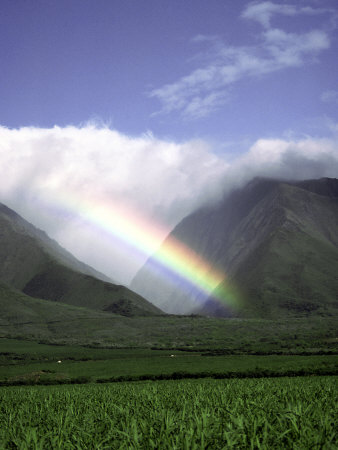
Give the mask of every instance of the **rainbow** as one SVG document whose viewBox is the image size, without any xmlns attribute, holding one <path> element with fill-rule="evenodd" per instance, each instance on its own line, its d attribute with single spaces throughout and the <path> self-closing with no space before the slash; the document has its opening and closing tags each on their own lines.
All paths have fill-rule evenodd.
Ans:
<svg viewBox="0 0 338 450">
<path fill-rule="evenodd" d="M 84 222 L 146 256 L 152 255 L 150 259 L 164 269 L 161 273 L 167 272 L 171 279 L 176 278 L 184 281 L 208 297 L 218 286 L 216 299 L 225 306 L 235 308 L 238 302 L 224 285 L 225 274 L 210 264 L 193 250 L 180 241 L 170 235 L 170 229 L 153 222 L 128 208 L 124 204 L 103 198 L 83 198 L 67 192 L 62 194 L 58 191 L 57 198 L 52 199 L 53 209 L 61 213 L 75 214 Z M 44 204 L 50 206 L 50 197 Z"/>
</svg>

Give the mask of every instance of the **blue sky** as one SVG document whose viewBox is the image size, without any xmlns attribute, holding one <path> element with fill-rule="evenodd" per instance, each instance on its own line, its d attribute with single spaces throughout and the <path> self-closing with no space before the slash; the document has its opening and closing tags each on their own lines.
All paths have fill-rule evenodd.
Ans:
<svg viewBox="0 0 338 450">
<path fill-rule="evenodd" d="M 9 127 L 34 126 L 43 127 L 79 125 L 93 119 L 129 135 L 138 135 L 149 130 L 160 138 L 184 139 L 201 138 L 211 140 L 221 151 L 224 145 L 233 144 L 234 149 L 257 138 L 291 133 L 323 135 L 327 119 L 337 120 L 338 102 L 338 44 L 337 39 L 338 5 L 336 0 L 284 2 L 250 2 L 234 0 L 145 0 L 57 0 L 1 0 L 0 57 L 2 61 L 0 75 L 0 124 Z"/>
<path fill-rule="evenodd" d="M 103 198 L 116 202 L 170 231 L 184 216 L 204 203 L 216 200 L 234 187 L 239 187 L 256 175 L 293 179 L 338 177 L 338 0 L 275 0 L 267 1 L 217 0 L 0 0 L 0 166 L 6 177 L 0 177 L 0 201 L 10 206 L 86 262 L 126 284 L 149 255 L 137 255 L 113 236 L 105 237 L 90 226 L 76 210 L 70 215 L 55 208 L 61 198 L 88 198 L 93 204 Z M 153 244 L 157 249 L 161 238 Z"/>
</svg>

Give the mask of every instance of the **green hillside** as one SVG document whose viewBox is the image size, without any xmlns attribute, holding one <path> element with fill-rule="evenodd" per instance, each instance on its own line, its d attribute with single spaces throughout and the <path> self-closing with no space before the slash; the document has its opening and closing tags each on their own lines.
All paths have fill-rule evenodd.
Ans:
<svg viewBox="0 0 338 450">
<path fill-rule="evenodd" d="M 54 333 L 57 336 L 67 336 L 67 328 L 77 331 L 81 334 L 81 329 L 86 321 L 97 322 L 97 326 L 100 320 L 108 315 L 105 313 L 68 305 L 29 297 L 21 292 L 13 289 L 3 283 L 0 283 L 0 305 L 1 309 L 0 322 L 1 336 L 11 336 L 16 335 L 26 339 L 29 338 L 53 338 Z M 60 332 L 53 332 L 59 328 Z"/>
<path fill-rule="evenodd" d="M 33 298 L 11 288 L 4 283 L 0 283 L 0 337 L 7 337 L 63 344 L 100 345 L 121 346 L 145 346 L 150 339 L 153 321 L 153 316 L 136 316 L 132 318 L 119 315 L 114 313 L 95 310 L 42 299 Z M 155 344 L 154 338 L 151 344 Z"/>
<path fill-rule="evenodd" d="M 126 316 L 161 314 L 160 310 L 148 302 L 142 297 L 123 286 L 101 281 L 91 276 L 76 272 L 54 262 L 50 262 L 32 278 L 26 285 L 23 290 L 24 293 L 32 297 L 41 298 L 89 308 L 102 310 Z"/>
<path fill-rule="evenodd" d="M 168 315 L 156 316 L 139 316 L 127 317 L 107 312 L 97 311 L 56 302 L 32 298 L 0 282 L 0 338 L 20 339 L 23 346 L 30 346 L 23 341 L 35 341 L 54 344 L 101 347 L 176 349 L 183 348 L 189 351 L 196 349 L 212 350 L 221 349 L 219 355 L 231 353 L 257 353 L 262 354 L 274 352 L 282 353 L 325 352 L 336 351 L 336 321 L 334 317 L 320 317 L 292 318 L 276 320 L 248 319 L 226 319 L 197 316 L 174 316 Z M 8 341 L 0 351 L 11 351 Z M 70 349 L 59 350 L 64 356 Z"/>
<path fill-rule="evenodd" d="M 43 231 L 38 229 L 25 220 L 14 211 L 0 203 L 0 279 L 16 288 L 21 290 L 36 273 L 39 270 L 52 260 L 72 269 L 95 277 L 103 280 L 113 282 L 108 277 L 78 260 L 55 241 L 49 238 L 47 234 Z"/>
<path fill-rule="evenodd" d="M 4 205 L 0 205 L 0 280 L 7 285 L 24 293 L 31 297 L 54 301 L 97 310 L 103 310 L 125 316 L 162 314 L 160 310 L 140 296 L 127 288 L 113 283 L 107 277 L 79 261 L 46 235 L 43 231 L 39 230 Z"/>
</svg>

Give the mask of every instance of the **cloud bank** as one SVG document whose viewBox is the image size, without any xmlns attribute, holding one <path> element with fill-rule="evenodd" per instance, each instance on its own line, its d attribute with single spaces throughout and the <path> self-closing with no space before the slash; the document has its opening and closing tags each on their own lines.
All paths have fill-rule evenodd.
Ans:
<svg viewBox="0 0 338 450">
<path fill-rule="evenodd" d="M 163 226 L 162 238 L 182 217 L 204 201 L 214 196 L 227 168 L 227 163 L 214 155 L 206 143 L 201 141 L 193 141 L 180 143 L 157 139 L 150 133 L 137 137 L 131 137 L 107 128 L 90 125 L 81 128 L 71 127 L 46 129 L 34 128 L 8 129 L 0 126 L 0 162 L 3 175 L 0 179 L 0 200 L 17 211 L 34 224 L 45 230 L 77 256 L 93 264 L 113 277 L 125 282 L 129 275 L 145 256 L 135 254 L 133 260 L 125 255 L 125 248 L 86 224 L 74 213 L 68 209 L 63 210 L 59 203 L 71 201 L 76 211 L 76 202 L 89 198 L 93 201 L 104 198 L 155 221 Z"/>
<path fill-rule="evenodd" d="M 198 119 L 207 116 L 216 110 L 227 101 L 230 87 L 243 79 L 256 78 L 289 68 L 299 67 L 316 62 L 316 57 L 322 52 L 330 47 L 330 37 L 326 30 L 312 29 L 306 32 L 293 33 L 271 26 L 272 18 L 277 15 L 291 16 L 304 15 L 318 15 L 330 12 L 325 9 L 273 3 L 269 2 L 251 2 L 242 13 L 241 19 L 255 21 L 263 27 L 263 31 L 255 38 L 258 44 L 247 46 L 230 46 L 222 40 L 214 36 L 196 36 L 193 40 L 194 44 L 205 43 L 209 44 L 208 56 L 204 65 L 194 70 L 189 74 L 172 83 L 167 84 L 151 91 L 148 96 L 157 99 L 162 105 L 162 109 L 154 114 L 168 114 L 176 111 L 185 119 Z"/>
<path fill-rule="evenodd" d="M 150 133 L 137 137 L 127 136 L 115 130 L 88 125 L 82 128 L 72 127 L 46 129 L 34 128 L 8 129 L 0 126 L 0 161 L 2 172 L 0 180 L 0 201 L 11 207 L 35 225 L 43 229 L 79 258 L 120 282 L 127 283 L 149 255 L 136 253 L 124 242 L 120 242 L 83 220 L 76 210 L 63 210 L 57 202 L 60 198 L 87 199 L 106 198 L 119 203 L 145 217 L 149 221 L 164 226 L 163 236 L 154 237 L 154 250 L 164 236 L 177 222 L 196 208 L 210 201 L 219 199 L 223 193 L 240 186 L 255 176 L 265 176 L 292 179 L 327 177 L 338 177 L 338 134 L 325 139 L 306 138 L 297 140 L 277 139 L 258 139 L 247 151 L 235 159 L 231 155 L 222 157 L 216 154 L 208 143 L 200 141 L 180 142 L 158 139 Z M 331 127 L 333 134 L 338 127 Z"/>
</svg>

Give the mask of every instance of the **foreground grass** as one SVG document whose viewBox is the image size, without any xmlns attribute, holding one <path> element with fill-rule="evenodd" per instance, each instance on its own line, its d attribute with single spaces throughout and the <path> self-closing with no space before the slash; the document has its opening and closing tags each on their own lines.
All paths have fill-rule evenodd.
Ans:
<svg viewBox="0 0 338 450">
<path fill-rule="evenodd" d="M 334 425 L 338 422 L 336 410 L 337 398 L 337 377 L 300 377 L 291 379 L 229 380 L 194 380 L 130 383 L 103 385 L 4 388 L 0 389 L 0 448 L 39 449 L 49 448 L 64 449 L 90 448 L 95 449 L 150 449 L 154 448 L 169 449 L 237 448 L 270 449 L 290 448 L 297 449 L 334 449 L 338 443 Z"/>
</svg>

